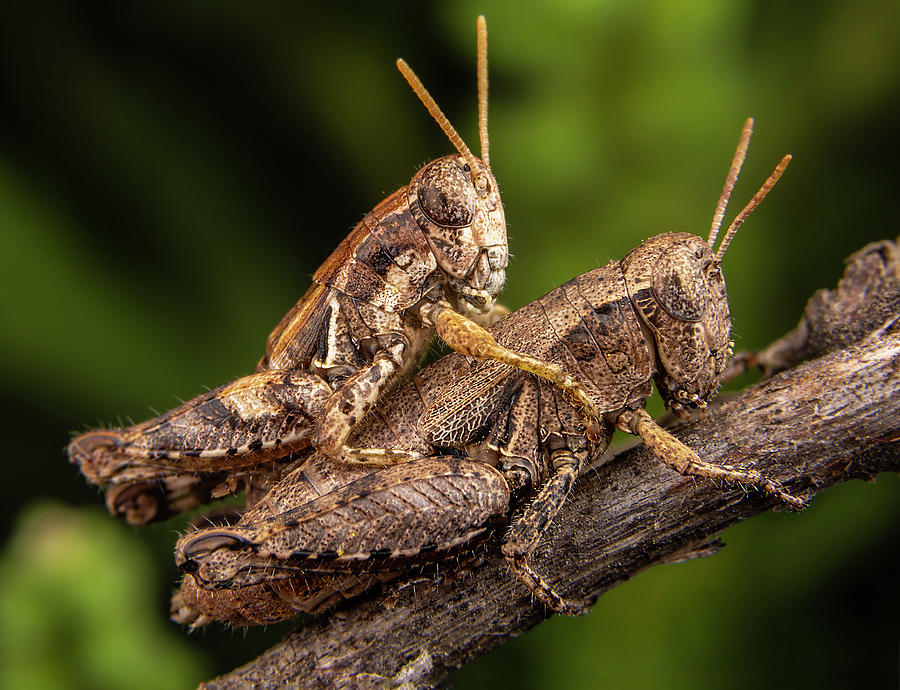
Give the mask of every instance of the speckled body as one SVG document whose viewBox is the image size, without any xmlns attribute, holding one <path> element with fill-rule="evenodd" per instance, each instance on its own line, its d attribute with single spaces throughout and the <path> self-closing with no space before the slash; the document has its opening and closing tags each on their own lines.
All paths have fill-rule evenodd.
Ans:
<svg viewBox="0 0 900 690">
<path fill-rule="evenodd" d="M 710 464 L 653 421 L 643 408 L 654 383 L 671 410 L 703 409 L 720 384 L 731 352 L 729 307 L 720 262 L 737 229 L 777 182 L 791 159 L 786 155 L 714 247 L 727 204 L 747 151 L 753 122 L 747 119 L 706 240 L 682 232 L 651 237 L 621 260 L 578 277 L 498 323 L 490 333 L 456 313 L 447 301 L 428 298 L 434 288 L 448 290 L 477 310 L 491 301 L 506 260 L 505 243 L 498 247 L 502 207 L 469 202 L 496 194 L 494 180 L 454 134 L 461 155 L 434 162 L 366 219 L 316 275 L 316 284 L 273 333 L 258 373 L 205 395 L 158 419 L 122 432 L 97 432 L 74 439 L 69 452 L 88 478 L 108 488 L 109 509 L 138 524 L 202 503 L 247 482 L 247 509 L 238 521 L 193 531 L 176 543 L 176 560 L 187 578 L 173 601 L 173 618 L 196 626 L 216 619 L 246 625 L 281 619 L 299 611 L 315 611 L 392 576 L 409 563 L 440 558 L 468 548 L 497 521 L 506 522 L 517 507 L 525 505 L 501 547 L 512 572 L 546 605 L 559 613 L 584 613 L 586 603 L 563 600 L 527 561 L 570 492 L 587 459 L 607 447 L 615 428 L 639 436 L 662 463 L 683 474 L 754 486 L 796 509 L 806 504 L 759 471 Z M 416 375 L 409 385 L 373 409 L 379 391 L 409 364 L 401 355 L 409 346 L 390 319 L 417 314 L 458 351 Z M 333 463 L 321 433 L 367 448 L 381 464 L 402 462 L 374 472 Z M 405 240 L 406 216 L 414 217 L 445 280 L 438 279 L 419 243 Z M 484 19 L 479 18 L 479 65 L 486 53 Z M 398 63 L 420 97 L 424 88 Z M 375 289 L 390 275 L 394 290 Z M 373 355 L 368 369 L 355 359 Z M 418 215 L 439 227 L 429 231 Z M 317 419 L 312 439 L 308 419 Z M 373 410 L 364 422 L 358 411 Z"/>
<path fill-rule="evenodd" d="M 699 375 L 678 386 L 657 357 L 668 346 L 642 314 L 650 314 L 665 335 L 662 317 L 645 302 L 645 291 L 669 290 L 662 299 L 673 310 L 687 290 L 696 290 L 694 314 L 709 320 L 708 332 L 702 318 L 679 325 L 696 336 L 675 338 L 713 344 L 717 352 L 727 350 L 727 301 L 717 282 L 707 291 L 705 270 L 712 256 L 704 242 L 694 235 L 672 234 L 653 238 L 624 259 L 579 276 L 498 322 L 491 330 L 498 342 L 563 367 L 580 381 L 603 414 L 602 436 L 596 443 L 588 439 L 578 411 L 558 388 L 535 376 L 503 365 L 451 354 L 415 375 L 413 381 L 390 396 L 356 430 L 351 443 L 372 447 L 398 448 L 421 453 L 425 458 L 374 472 L 339 465 L 316 453 L 280 481 L 235 525 L 187 534 L 176 544 L 176 559 L 187 575 L 175 603 L 176 618 L 183 621 L 223 620 L 238 624 L 263 623 L 301 611 L 315 612 L 399 572 L 411 562 L 443 558 L 469 548 L 491 525 L 508 522 L 513 512 L 524 504 L 526 513 L 515 523 L 504 548 L 508 555 L 530 551 L 564 499 L 586 460 L 607 447 L 617 418 L 624 410 L 642 408 L 656 378 L 674 396 L 674 390 L 701 391 L 705 397 L 713 393 Z M 652 283 L 651 264 L 669 266 L 672 256 L 685 258 L 676 278 Z M 693 285 L 682 278 L 685 269 L 694 279 Z M 716 355 L 704 355 L 719 369 Z"/>
</svg>

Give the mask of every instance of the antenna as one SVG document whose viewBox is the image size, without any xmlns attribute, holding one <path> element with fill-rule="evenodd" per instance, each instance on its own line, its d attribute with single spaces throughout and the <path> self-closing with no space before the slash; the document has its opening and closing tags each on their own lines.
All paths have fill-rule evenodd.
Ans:
<svg viewBox="0 0 900 690">
<path fill-rule="evenodd" d="M 403 59 L 398 59 L 396 64 L 399 70 L 423 104 L 456 149 L 467 162 L 474 173 L 478 168 L 478 160 L 470 150 L 411 68 Z M 481 14 L 477 19 L 476 27 L 477 33 L 477 79 L 478 101 L 478 123 L 482 160 L 483 164 L 489 168 L 489 144 L 487 126 L 488 88 L 487 63 L 487 31 L 485 17 Z"/>
<path fill-rule="evenodd" d="M 490 168 L 489 157 L 488 116 L 488 88 L 487 43 L 487 30 L 485 17 L 481 14 L 477 19 L 476 25 L 477 33 L 477 78 L 478 110 L 478 124 L 481 154 L 481 158 L 485 166 Z"/>
<path fill-rule="evenodd" d="M 784 156 L 777 166 L 751 200 L 734 219 L 728 228 L 716 254 L 715 261 L 720 263 L 728 246 L 738 229 L 747 217 L 761 202 L 772 189 L 779 179 L 793 157 L 789 154 Z"/>
<path fill-rule="evenodd" d="M 754 123 L 753 118 L 748 118 L 744 124 L 734 156 L 715 210 L 707 243 L 712 250 L 718 234 L 729 201 L 747 153 Z"/>
<path fill-rule="evenodd" d="M 397 67 L 425 107 L 457 150 L 467 161 L 472 169 L 477 169 L 473 162 L 477 160 L 456 131 L 412 70 L 403 59 L 397 59 Z"/>
</svg>

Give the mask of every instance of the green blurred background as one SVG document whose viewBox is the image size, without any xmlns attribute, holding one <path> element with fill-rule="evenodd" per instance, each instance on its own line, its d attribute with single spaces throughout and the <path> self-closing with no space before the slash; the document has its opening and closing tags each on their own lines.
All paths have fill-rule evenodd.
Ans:
<svg viewBox="0 0 900 690">
<path fill-rule="evenodd" d="M 897 235 L 900 128 L 900 5 L 895 0 L 686 2 L 639 1 L 473 2 L 307 7 L 295 2 L 243 3 L 119 1 L 81 3 L 5 2 L 0 25 L 0 318 L 0 375 L 7 402 L 3 427 L 3 551 L 0 563 L 0 687 L 187 687 L 253 657 L 291 626 L 244 632 L 214 629 L 190 636 L 166 620 L 168 594 L 176 578 L 170 549 L 181 520 L 137 531 L 104 515 L 100 496 L 66 462 L 63 452 L 71 431 L 124 419 L 139 420 L 253 369 L 273 325 L 306 289 L 311 273 L 365 212 L 449 146 L 393 67 L 394 57 L 405 56 L 474 149 L 474 18 L 484 11 L 490 27 L 492 160 L 507 210 L 512 260 L 504 302 L 515 308 L 666 229 L 705 233 L 744 117 L 757 117 L 757 132 L 732 211 L 736 213 L 786 151 L 796 158 L 781 183 L 741 232 L 725 261 L 738 348 L 758 348 L 792 327 L 813 290 L 835 284 L 846 255 L 870 241 Z M 586 619 L 553 619 L 455 676 L 458 687 L 875 687 L 898 682 L 900 479 L 885 475 L 870 485 L 855 481 L 824 494 L 803 515 L 766 514 L 724 534 L 728 547 L 713 559 L 653 569 L 603 597 Z"/>
</svg>

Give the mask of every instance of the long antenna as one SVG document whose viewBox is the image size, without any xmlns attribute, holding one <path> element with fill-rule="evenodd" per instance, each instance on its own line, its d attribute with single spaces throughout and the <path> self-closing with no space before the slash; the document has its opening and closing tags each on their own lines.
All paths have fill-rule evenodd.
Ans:
<svg viewBox="0 0 900 690">
<path fill-rule="evenodd" d="M 464 142 L 416 75 L 406 62 L 401 58 L 396 63 L 399 70 L 428 111 L 457 150 L 466 160 L 473 171 L 478 169 L 477 162 L 478 160 Z"/>
<path fill-rule="evenodd" d="M 748 118 L 744 124 L 734 156 L 715 210 L 707 242 L 710 248 L 713 249 L 726 209 L 747 153 L 754 123 L 753 118 Z"/>
<path fill-rule="evenodd" d="M 759 190 L 750 201 L 735 218 L 729 226 L 721 243 L 716 253 L 715 259 L 717 263 L 720 263 L 728 246 L 737 230 L 749 215 L 760 203 L 774 186 L 777 182 L 793 157 L 789 154 L 782 158 L 782 159 Z"/>
<path fill-rule="evenodd" d="M 478 124 L 481 154 L 482 161 L 486 167 L 490 168 L 489 157 L 488 118 L 488 94 L 487 35 L 486 21 L 484 16 L 480 15 L 477 19 L 476 25 L 477 33 L 477 77 L 478 109 Z"/>
</svg>

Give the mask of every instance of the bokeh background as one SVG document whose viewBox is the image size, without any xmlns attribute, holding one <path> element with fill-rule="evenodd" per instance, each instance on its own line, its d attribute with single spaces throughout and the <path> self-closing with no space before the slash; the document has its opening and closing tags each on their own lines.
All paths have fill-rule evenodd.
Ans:
<svg viewBox="0 0 900 690">
<path fill-rule="evenodd" d="M 474 149 L 474 18 L 484 11 L 490 28 L 492 163 L 505 200 L 513 259 L 503 300 L 512 308 L 668 229 L 705 233 L 744 117 L 757 117 L 757 132 L 731 214 L 749 198 L 785 151 L 796 157 L 781 183 L 739 234 L 725 262 L 738 348 L 759 348 L 794 325 L 812 291 L 835 284 L 844 257 L 869 241 L 897 236 L 900 129 L 900 5 L 891 0 L 679 2 L 643 0 L 354 4 L 315 8 L 294 2 L 242 3 L 30 0 L 3 3 L 0 40 L 0 377 L 4 394 L 0 579 L 0 687 L 173 688 L 189 686 L 250 659 L 290 628 L 188 634 L 166 620 L 168 595 L 177 577 L 170 550 L 182 520 L 138 530 L 113 520 L 62 454 L 70 432 L 118 420 L 139 419 L 252 370 L 275 323 L 305 290 L 312 272 L 365 212 L 449 146 L 393 67 L 394 57 L 405 56 Z M 852 482 L 825 493 L 803 515 L 767 514 L 726 532 L 724 552 L 699 562 L 657 567 L 606 595 L 585 619 L 553 619 L 455 676 L 456 687 L 877 687 L 897 683 L 900 537 L 900 479 L 886 474 L 873 483 Z"/>
</svg>

